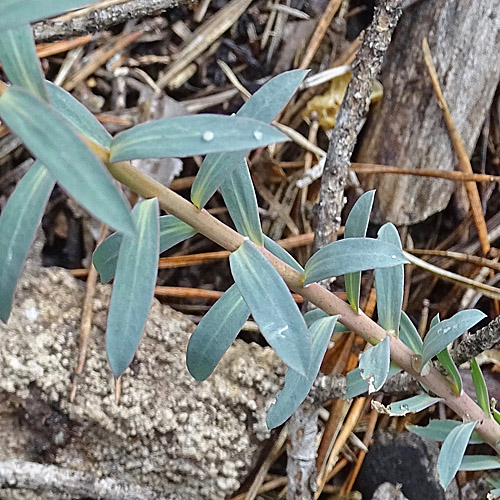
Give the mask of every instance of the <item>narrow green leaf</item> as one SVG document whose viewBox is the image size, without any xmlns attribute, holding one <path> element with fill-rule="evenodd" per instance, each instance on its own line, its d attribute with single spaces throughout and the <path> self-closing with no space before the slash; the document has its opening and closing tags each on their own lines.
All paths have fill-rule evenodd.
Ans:
<svg viewBox="0 0 500 500">
<path fill-rule="evenodd" d="M 238 287 L 263 335 L 276 352 L 288 366 L 302 375 L 306 375 L 311 355 L 311 346 L 306 325 L 302 316 L 285 283 L 281 277 L 253 243 L 246 239 L 238 250 L 229 255 L 230 265 L 233 276 Z"/>
<path fill-rule="evenodd" d="M 292 256 L 290 253 L 283 248 L 277 243 L 266 235 L 264 235 L 264 247 L 270 252 L 288 265 L 303 274 L 304 270 L 300 265 Z"/>
<path fill-rule="evenodd" d="M 313 309 L 304 314 L 304 319 L 308 328 L 310 328 L 314 322 L 320 319 L 330 317 L 329 315 L 320 309 Z M 334 328 L 333 333 L 345 333 L 351 331 L 338 321 L 337 320 Z"/>
<path fill-rule="evenodd" d="M 250 150 L 273 143 L 287 141 L 287 137 L 275 128 L 257 120 L 235 116 L 201 114 L 157 120 L 138 125 L 117 135 L 111 142 L 111 161 L 115 162 L 119 161 L 146 158 L 181 157 L 220 152 Z"/>
<path fill-rule="evenodd" d="M 400 249 L 391 244 L 371 238 L 348 238 L 329 244 L 318 251 L 310 258 L 305 267 L 305 285 L 335 276 L 371 269 L 396 266 L 407 262 Z"/>
<path fill-rule="evenodd" d="M 473 326 L 486 316 L 483 312 L 476 310 L 466 310 L 459 312 L 449 319 L 442 321 L 431 328 L 425 337 L 423 345 L 422 362 L 422 367 L 435 356 L 444 349 L 467 330 Z"/>
<path fill-rule="evenodd" d="M 193 204 L 199 208 L 203 208 L 208 201 L 226 179 L 228 179 L 232 172 L 241 162 L 245 157 L 247 151 L 235 151 L 231 152 L 210 154 L 206 156 L 199 171 L 194 180 L 191 190 L 191 200 Z"/>
<path fill-rule="evenodd" d="M 137 204 L 132 211 L 132 215 L 137 231 L 137 236 L 125 235 L 121 243 L 114 284 L 109 311 L 106 335 L 106 349 L 109 362 L 115 377 L 119 377 L 126 369 L 132 360 L 139 344 L 152 301 L 156 282 L 159 247 L 159 211 L 158 200 L 156 198 L 149 200 L 145 200 Z"/>
<path fill-rule="evenodd" d="M 273 120 L 288 102 L 296 91 L 309 71 L 310 70 L 292 70 L 278 75 L 273 78 L 252 95 L 250 99 L 244 104 L 237 113 L 237 115 L 252 118 L 258 119 L 264 122 L 269 123 Z"/>
<path fill-rule="evenodd" d="M 49 98 L 39 59 L 36 52 L 35 44 L 29 24 L 25 24 L 6 31 L 0 30 L 0 60 L 3 70 L 12 84 L 25 88 L 27 91 L 45 101 L 49 101 Z"/>
<path fill-rule="evenodd" d="M 367 231 L 375 193 L 375 189 L 365 193 L 357 200 L 350 212 L 345 225 L 344 238 L 365 237 Z M 345 275 L 345 284 L 348 301 L 353 309 L 358 313 L 359 307 L 359 303 L 361 279 L 361 272 L 349 273 Z"/>
<path fill-rule="evenodd" d="M 204 316 L 190 338 L 187 350 L 187 367 L 192 376 L 199 381 L 205 380 L 213 371 L 226 351 L 235 339 L 250 315 L 250 311 L 245 301 L 241 295 L 236 285 L 232 285 Z"/>
<path fill-rule="evenodd" d="M 49 170 L 63 187 L 82 205 L 99 219 L 122 232 L 133 234 L 134 228 L 126 203 L 114 185 L 111 178 L 100 161 L 88 148 L 62 116 L 38 99 L 19 87 L 10 87 L 0 98 L 0 115 L 12 131 L 20 137 L 28 148 Z"/>
<path fill-rule="evenodd" d="M 437 468 L 440 484 L 446 489 L 459 469 L 468 443 L 471 435 L 478 422 L 470 422 L 457 426 L 452 430 L 443 443 L 438 459 Z"/>
<path fill-rule="evenodd" d="M 471 374 L 475 389 L 478 404 L 488 417 L 492 417 L 491 413 L 489 396 L 487 386 L 481 370 L 475 358 L 470 359 Z"/>
<path fill-rule="evenodd" d="M 431 320 L 430 324 L 430 328 L 432 328 L 438 324 L 441 320 L 440 321 L 440 316 L 438 312 Z"/>
<path fill-rule="evenodd" d="M 481 471 L 495 469 L 500 469 L 500 458 L 496 456 L 486 455 L 470 455 L 468 456 L 464 456 L 460 465 L 459 470 L 464 471 Z"/>
<path fill-rule="evenodd" d="M 410 319 L 404 311 L 402 311 L 400 321 L 400 333 L 399 337 L 401 341 L 415 353 L 421 355 L 422 355 L 423 341 L 418 332 L 416 328 Z"/>
<path fill-rule="evenodd" d="M 383 328 L 398 336 L 404 290 L 404 265 L 399 265 L 388 268 L 375 270 L 375 278 L 377 301 L 378 320 Z M 402 246 L 397 229 L 393 224 L 387 223 L 380 228 L 377 239 L 392 244 L 402 250 Z"/>
<path fill-rule="evenodd" d="M 414 396 L 407 399 L 392 403 L 386 407 L 379 403 L 375 406 L 378 412 L 392 416 L 404 416 L 410 413 L 416 413 L 433 405 L 443 400 L 441 398 L 433 397 L 427 394 L 419 394 L 421 395 Z"/>
<path fill-rule="evenodd" d="M 303 402 L 310 390 L 316 378 L 318 373 L 338 316 L 330 316 L 325 318 L 321 318 L 314 322 L 309 331 L 312 344 L 311 360 L 305 377 L 290 369 L 286 373 L 284 385 L 283 389 L 276 395 L 276 402 L 270 407 L 267 417 L 267 425 L 270 430 L 277 427 L 285 422 L 299 406 Z"/>
<path fill-rule="evenodd" d="M 441 364 L 445 369 L 447 373 L 451 376 L 454 384 L 454 389 L 457 395 L 460 395 L 462 391 L 462 381 L 460 373 L 457 367 L 453 361 L 447 347 L 440 352 L 436 355 Z M 430 325 L 430 329 L 437 325 L 440 321 L 439 313 L 432 318 Z"/>
<path fill-rule="evenodd" d="M 259 217 L 257 201 L 246 159 L 243 157 L 238 163 L 227 180 L 221 184 L 220 189 L 226 205 L 238 232 L 249 237 L 251 241 L 261 246 L 263 245 L 263 235 Z"/>
<path fill-rule="evenodd" d="M 375 346 L 364 351 L 359 360 L 359 366 L 361 377 L 369 383 L 369 394 L 378 391 L 386 381 L 389 374 L 390 364 L 390 339 L 387 335 L 382 341 Z"/>
<path fill-rule="evenodd" d="M 308 328 L 309 329 L 312 325 L 314 323 L 319 320 L 324 318 L 328 318 L 329 316 L 327 313 L 320 309 L 314 309 L 309 311 L 304 314 L 304 319 Z"/>
<path fill-rule="evenodd" d="M 431 420 L 427 426 L 421 426 L 406 424 L 407 430 L 423 438 L 442 442 L 455 427 L 462 425 L 462 422 L 451 420 Z M 474 431 L 469 442 L 471 444 L 480 444 L 484 442 L 476 431 Z"/>
<path fill-rule="evenodd" d="M 47 202 L 56 180 L 41 163 L 36 162 L 20 181 L 0 215 L 0 319 L 6 323 L 10 315 L 16 284 L 19 278 L 25 260 L 43 214 Z"/>
<path fill-rule="evenodd" d="M 457 367 L 453 361 L 447 347 L 440 352 L 436 355 L 441 364 L 452 379 L 454 384 L 454 388 L 457 395 L 460 395 L 462 391 L 462 381 L 460 373 Z"/>
<path fill-rule="evenodd" d="M 39 20 L 54 16 L 61 13 L 91 4 L 95 0 L 20 0 L 2 0 L 0 4 L 0 31 L 2 31 Z"/>
<path fill-rule="evenodd" d="M 368 381 L 362 378 L 361 373 L 359 368 L 357 368 L 347 373 L 346 380 L 347 390 L 344 399 L 351 399 L 360 395 L 368 392 L 369 388 Z M 401 372 L 401 368 L 391 362 L 389 372 L 388 379 L 394 375 Z"/>
<path fill-rule="evenodd" d="M 114 277 L 121 243 L 123 236 L 121 233 L 114 233 L 104 240 L 94 252 L 93 257 L 93 263 L 101 278 L 101 282 L 105 283 L 109 281 Z M 161 216 L 159 220 L 160 228 L 160 234 L 159 253 L 161 253 L 190 237 L 196 234 L 196 231 L 190 226 L 172 215 Z"/>
<path fill-rule="evenodd" d="M 102 147 L 109 149 L 111 144 L 111 136 L 104 127 L 87 108 L 69 93 L 65 90 L 57 86 L 50 82 L 46 82 L 47 84 L 52 106 L 70 122 L 76 130 Z"/>
<path fill-rule="evenodd" d="M 270 123 L 292 96 L 306 75 L 308 71 L 294 70 L 276 76 L 258 90 L 242 107 L 236 114 L 238 117 L 252 118 L 263 122 Z M 242 161 L 246 154 L 246 150 L 229 153 L 211 154 L 206 157 L 196 177 L 191 190 L 191 200 L 198 208 L 202 208 L 226 179 L 231 176 L 233 170 Z"/>
<path fill-rule="evenodd" d="M 498 424 L 500 424 L 500 412 L 495 408 L 491 408 L 492 413 L 493 417 Z"/>
</svg>

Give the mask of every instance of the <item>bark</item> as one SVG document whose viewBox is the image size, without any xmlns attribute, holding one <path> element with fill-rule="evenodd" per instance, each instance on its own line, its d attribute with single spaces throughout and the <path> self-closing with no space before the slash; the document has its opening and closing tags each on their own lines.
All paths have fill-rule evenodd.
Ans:
<svg viewBox="0 0 500 500">
<path fill-rule="evenodd" d="M 81 10 L 82 14 L 75 17 L 71 16 L 66 20 L 61 22 L 52 20 L 48 20 L 37 23 L 33 27 L 34 36 L 37 41 L 44 42 L 88 34 L 90 32 L 94 32 L 103 30 L 124 22 L 130 19 L 136 19 L 157 14 L 186 2 L 182 0 L 129 0 L 119 4 L 101 8 L 97 8 L 92 10 L 86 9 Z"/>
<path fill-rule="evenodd" d="M 149 489 L 120 482 L 110 478 L 98 479 L 89 474 L 73 470 L 63 469 L 56 466 L 18 460 L 0 461 L 0 489 L 4 488 L 27 489 L 39 492 L 48 492 L 69 494 L 74 498 L 118 500 L 181 500 L 177 495 L 162 496 Z"/>
<path fill-rule="evenodd" d="M 415 3 L 405 11 L 388 52 L 381 78 L 384 88 L 384 98 L 373 109 L 364 131 L 358 158 L 362 162 L 385 164 L 411 169 L 428 168 L 450 170 L 456 168 L 457 162 L 448 134 L 446 126 L 423 61 L 422 40 L 427 36 L 437 70 L 439 80 L 453 118 L 470 158 L 491 104 L 500 76 L 500 14 L 498 0 L 435 0 Z M 389 220 L 396 224 L 410 224 L 418 222 L 445 208 L 455 187 L 451 181 L 391 175 L 362 176 L 362 183 L 366 189 L 377 188 L 375 220 L 381 223 Z"/>
<path fill-rule="evenodd" d="M 376 8 L 373 19 L 366 31 L 352 71 L 352 78 L 341 106 L 331 138 L 321 184 L 320 201 L 317 207 L 314 247 L 315 251 L 335 240 L 340 226 L 340 217 L 344 202 L 344 189 L 348 169 L 357 138 L 367 111 L 374 79 L 380 70 L 384 55 L 390 43 L 393 31 L 401 14 L 400 5 L 402 0 L 385 0 Z M 317 488 L 316 479 L 316 441 L 318 412 L 315 404 L 305 401 L 292 416 L 290 420 L 290 443 L 288 449 L 287 475 L 288 479 L 287 500 L 305 500 L 312 499 Z"/>
<path fill-rule="evenodd" d="M 459 365 L 477 356 L 486 350 L 491 348 L 500 341 L 500 316 L 491 321 L 488 325 L 473 333 L 467 333 L 456 349 L 453 350 L 451 354 L 454 361 L 457 365 Z"/>
<path fill-rule="evenodd" d="M 321 183 L 320 200 L 317 211 L 314 246 L 316 250 L 335 240 L 340 226 L 340 217 L 344 202 L 344 188 L 348 169 L 353 151 L 369 105 L 374 80 L 378 75 L 385 54 L 391 41 L 392 34 L 401 14 L 400 6 L 402 1 L 394 0 L 387 0 L 376 9 L 373 20 L 366 32 L 352 69 L 352 78 L 338 114 L 335 126 L 331 137 Z"/>
</svg>

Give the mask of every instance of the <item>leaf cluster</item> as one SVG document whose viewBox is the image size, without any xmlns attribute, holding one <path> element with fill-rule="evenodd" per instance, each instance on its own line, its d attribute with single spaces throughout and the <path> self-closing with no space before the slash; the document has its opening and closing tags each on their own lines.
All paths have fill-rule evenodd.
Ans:
<svg viewBox="0 0 500 500">
<path fill-rule="evenodd" d="M 388 336 L 360 356 L 359 367 L 347 375 L 347 397 L 380 390 L 387 378 L 401 370 L 391 362 L 391 343 L 398 337 L 414 354 L 419 371 L 424 374 L 435 357 L 445 369 L 457 395 L 463 390 L 460 375 L 447 350 L 451 343 L 485 316 L 481 311 L 461 311 L 448 320 L 434 319 L 423 340 L 402 308 L 405 257 L 396 227 L 389 223 L 381 227 L 377 239 L 365 237 L 375 194 L 372 190 L 359 198 L 347 219 L 344 239 L 327 245 L 311 257 L 303 269 L 291 255 L 262 233 L 254 186 L 245 157 L 250 150 L 288 139 L 271 123 L 299 87 L 307 71 L 292 71 L 276 76 L 255 93 L 234 116 L 198 115 L 154 121 L 142 124 L 112 137 L 85 107 L 64 90 L 44 80 L 29 23 L 91 2 L 79 0 L 4 0 L 0 6 L 0 61 L 11 86 L 0 85 L 0 118 L 20 137 L 36 161 L 17 187 L 0 216 L 0 320 L 8 321 L 17 280 L 52 190 L 56 182 L 93 215 L 116 230 L 96 250 L 92 260 L 103 282 L 114 280 L 106 334 L 106 350 L 113 374 L 119 378 L 130 364 L 139 345 L 153 297 L 159 254 L 197 233 L 197 229 L 172 214 L 161 216 L 159 202 L 154 193 L 131 208 L 107 169 L 120 170 L 120 163 L 138 158 L 207 155 L 192 186 L 191 200 L 201 219 L 206 202 L 220 189 L 237 232 L 246 239 L 229 257 L 234 283 L 206 314 L 191 337 L 187 351 L 187 368 L 196 380 L 205 380 L 213 371 L 251 314 L 265 338 L 288 367 L 283 387 L 266 417 L 269 429 L 283 424 L 304 400 L 316 378 L 333 332 L 347 331 L 340 318 L 318 310 L 302 315 L 282 277 L 268 259 L 271 254 L 301 275 L 304 287 L 331 277 L 345 275 L 347 298 L 353 310 L 358 314 L 362 271 L 375 269 L 378 319 Z M 444 422 L 410 430 L 423 436 L 444 441 L 437 470 L 445 487 L 459 469 L 498 468 L 497 458 L 463 457 L 467 444 L 479 440 L 474 432 L 475 422 Z M 422 410 L 440 399 L 425 393 L 378 409 L 394 416 Z M 470 363 L 479 404 L 489 418 L 498 419 L 498 411 L 491 409 L 487 389 L 476 361 Z"/>
</svg>

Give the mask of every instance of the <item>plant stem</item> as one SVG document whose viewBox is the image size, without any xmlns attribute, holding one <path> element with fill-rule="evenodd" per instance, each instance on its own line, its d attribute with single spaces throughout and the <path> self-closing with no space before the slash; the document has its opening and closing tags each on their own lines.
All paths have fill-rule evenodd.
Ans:
<svg viewBox="0 0 500 500">
<path fill-rule="evenodd" d="M 210 239 L 229 251 L 234 251 L 244 242 L 244 237 L 227 226 L 204 210 L 199 210 L 188 201 L 134 167 L 129 162 L 109 163 L 109 152 L 92 147 L 106 163 L 112 175 L 135 192 L 145 198 L 158 197 L 161 208 L 182 220 Z M 484 440 L 499 454 L 500 426 L 492 419 L 487 417 L 477 404 L 465 393 L 458 396 L 454 394 L 451 384 L 435 367 L 425 376 L 420 375 L 413 366 L 417 359 L 416 355 L 397 338 L 390 336 L 391 346 L 391 358 L 402 368 L 444 400 L 447 405 L 465 421 L 477 420 L 479 423 L 476 429 Z M 343 324 L 372 344 L 377 344 L 389 334 L 361 311 L 358 315 L 348 304 L 316 283 L 303 287 L 303 275 L 292 268 L 263 248 L 258 248 L 271 263 L 282 277 L 292 291 L 296 292 L 321 309 L 331 315 L 339 314 Z"/>
</svg>

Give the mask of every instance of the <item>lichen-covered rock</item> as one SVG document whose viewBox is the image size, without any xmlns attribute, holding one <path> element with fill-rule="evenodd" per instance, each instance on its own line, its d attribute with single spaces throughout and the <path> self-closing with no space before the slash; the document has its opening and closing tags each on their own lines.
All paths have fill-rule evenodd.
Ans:
<svg viewBox="0 0 500 500">
<path fill-rule="evenodd" d="M 284 369 L 272 350 L 238 341 L 231 347 L 212 376 L 203 383 L 195 381 L 185 367 L 186 346 L 194 325 L 181 314 L 154 301 L 141 345 L 134 361 L 123 377 L 120 403 L 115 405 L 113 378 L 107 364 L 104 345 L 104 334 L 111 287 L 98 284 L 94 307 L 94 325 L 84 373 L 78 381 L 78 389 L 74 403 L 69 403 L 68 395 L 78 354 L 78 333 L 85 286 L 64 270 L 52 268 L 33 268 L 20 279 L 14 308 L 8 325 L 0 325 L 0 397 L 2 402 L 0 444 L 0 459 L 22 458 L 117 478 L 153 488 L 164 493 L 174 492 L 190 499 L 223 499 L 236 490 L 255 464 L 268 433 L 265 426 L 266 407 L 279 389 Z"/>
</svg>

